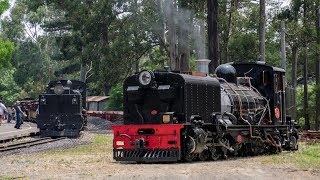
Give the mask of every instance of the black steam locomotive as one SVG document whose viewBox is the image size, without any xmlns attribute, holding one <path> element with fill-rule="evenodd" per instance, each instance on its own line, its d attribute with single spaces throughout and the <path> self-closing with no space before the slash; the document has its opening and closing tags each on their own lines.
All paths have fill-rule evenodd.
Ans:
<svg viewBox="0 0 320 180">
<path fill-rule="evenodd" d="M 159 162 L 167 162 L 202 160 L 225 158 L 229 156 L 242 156 L 275 153 L 285 150 L 298 150 L 298 135 L 295 122 L 290 115 L 290 108 L 292 104 L 285 98 L 294 93 L 292 89 L 285 87 L 285 70 L 278 68 L 256 63 L 244 63 L 242 64 L 222 64 L 216 70 L 216 77 L 202 77 L 165 71 L 143 71 L 126 79 L 124 83 L 124 125 L 113 126 L 114 136 L 113 144 L 114 159 L 118 161 Z"/>
<path fill-rule="evenodd" d="M 45 92 L 39 95 L 39 113 L 37 117 L 37 126 L 40 130 L 41 136 L 57 137 L 62 136 L 71 137 L 75 137 L 79 136 L 80 131 L 86 126 L 87 120 L 85 108 L 86 108 L 86 85 L 84 82 L 75 80 L 61 80 L 50 82 L 47 86 Z"/>
</svg>

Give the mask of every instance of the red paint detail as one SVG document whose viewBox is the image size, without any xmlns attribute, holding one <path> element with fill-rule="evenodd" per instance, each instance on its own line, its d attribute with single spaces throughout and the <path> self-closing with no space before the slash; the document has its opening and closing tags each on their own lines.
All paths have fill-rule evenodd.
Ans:
<svg viewBox="0 0 320 180">
<path fill-rule="evenodd" d="M 151 113 L 152 115 L 156 115 L 158 113 L 157 110 L 152 110 Z"/>
<path fill-rule="evenodd" d="M 185 126 L 182 124 L 151 124 L 149 125 L 116 125 L 111 127 L 114 133 L 113 144 L 113 148 L 116 149 L 120 148 L 123 149 L 135 149 L 134 141 L 142 139 L 148 144 L 143 148 L 148 149 L 161 149 L 180 148 L 181 144 L 180 139 L 180 130 Z M 143 129 L 154 129 L 154 134 L 145 135 L 143 134 L 138 134 L 138 130 Z M 168 144 L 168 141 L 176 141 L 176 144 Z M 120 145 L 123 141 L 125 145 Z"/>
<path fill-rule="evenodd" d="M 237 141 L 238 143 L 242 143 L 242 136 L 239 134 L 237 137 Z"/>
<path fill-rule="evenodd" d="M 280 117 L 280 111 L 278 107 L 276 107 L 275 110 L 275 116 L 278 120 Z"/>
</svg>

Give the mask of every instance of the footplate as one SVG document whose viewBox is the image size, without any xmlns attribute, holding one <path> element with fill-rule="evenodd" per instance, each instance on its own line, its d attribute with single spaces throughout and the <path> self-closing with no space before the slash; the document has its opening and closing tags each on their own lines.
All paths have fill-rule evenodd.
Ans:
<svg viewBox="0 0 320 180">
<path fill-rule="evenodd" d="M 146 162 L 174 162 L 178 161 L 180 156 L 180 152 L 179 149 L 158 149 L 160 150 L 154 149 L 149 149 L 133 150 L 135 149 L 130 150 L 118 149 L 114 149 L 114 159 L 117 161 L 127 161 Z"/>
</svg>

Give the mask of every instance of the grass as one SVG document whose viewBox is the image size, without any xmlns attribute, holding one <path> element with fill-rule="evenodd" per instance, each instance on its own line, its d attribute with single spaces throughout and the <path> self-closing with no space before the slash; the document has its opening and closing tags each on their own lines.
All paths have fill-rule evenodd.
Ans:
<svg viewBox="0 0 320 180">
<path fill-rule="evenodd" d="M 97 135 L 93 140 L 93 141 L 92 143 L 97 145 L 100 144 L 112 144 L 112 138 L 110 136 L 104 135 Z"/>
<path fill-rule="evenodd" d="M 94 137 L 91 144 L 81 146 L 69 149 L 61 150 L 55 150 L 49 151 L 43 154 L 45 156 L 51 156 L 49 155 L 56 156 L 61 156 L 59 157 L 66 156 L 81 155 L 94 154 L 98 154 L 102 152 L 112 152 L 112 137 L 107 135 L 98 135 Z"/>
<path fill-rule="evenodd" d="M 264 163 L 287 164 L 293 164 L 299 166 L 300 168 L 308 170 L 308 169 L 315 170 L 320 170 L 320 144 L 318 143 L 311 144 L 305 143 L 300 143 L 299 146 L 299 150 L 295 152 L 285 152 L 275 155 L 269 156 L 265 156 L 260 159 Z"/>
<path fill-rule="evenodd" d="M 9 180 L 20 179 L 24 179 L 27 177 L 21 176 L 23 177 L 18 177 L 4 176 L 0 176 L 0 180 Z"/>
<path fill-rule="evenodd" d="M 262 163 L 281 164 L 292 164 L 297 166 L 303 169 L 320 170 L 320 143 L 316 144 L 300 143 L 298 151 L 290 152 L 284 152 L 274 155 L 266 156 L 262 156 L 258 157 Z M 91 144 L 86 145 L 64 150 L 55 150 L 49 151 L 41 155 L 48 157 L 49 156 L 58 157 L 63 159 L 63 157 L 80 156 L 84 155 L 95 156 L 104 156 L 107 154 L 112 155 L 112 137 L 107 135 L 96 135 L 93 139 Z M 102 161 L 98 158 L 93 158 L 88 160 L 95 162 Z"/>
</svg>

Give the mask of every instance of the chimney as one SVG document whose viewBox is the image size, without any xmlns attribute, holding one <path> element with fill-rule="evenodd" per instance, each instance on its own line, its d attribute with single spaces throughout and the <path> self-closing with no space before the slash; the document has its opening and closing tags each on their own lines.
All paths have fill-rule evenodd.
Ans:
<svg viewBox="0 0 320 180">
<path fill-rule="evenodd" d="M 202 73 L 206 73 L 208 75 L 209 73 L 208 66 L 211 61 L 212 60 L 206 59 L 197 59 L 199 60 L 195 60 L 197 67 L 197 71 Z"/>
</svg>

